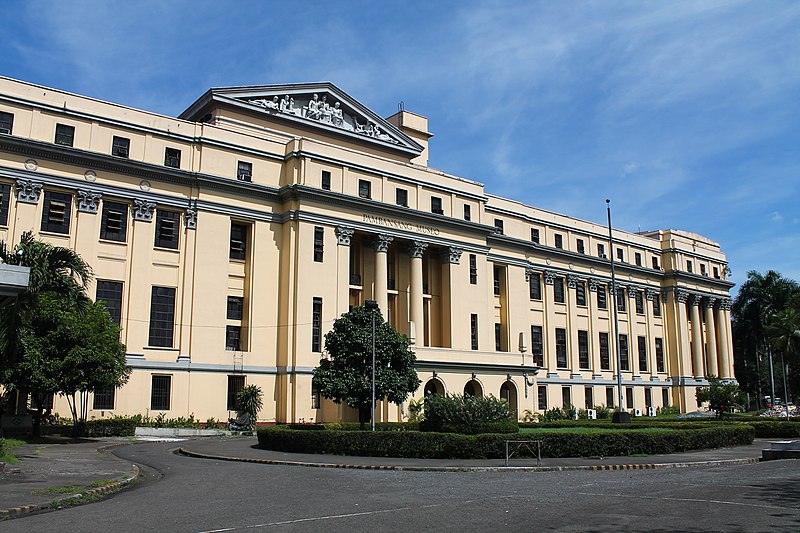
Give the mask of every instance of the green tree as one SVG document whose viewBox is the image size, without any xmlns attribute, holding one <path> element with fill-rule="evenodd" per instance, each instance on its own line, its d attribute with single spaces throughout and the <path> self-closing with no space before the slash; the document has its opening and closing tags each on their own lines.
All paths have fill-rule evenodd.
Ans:
<svg viewBox="0 0 800 533">
<path fill-rule="evenodd" d="M 363 306 L 359 306 L 344 314 L 334 322 L 332 329 L 325 335 L 325 347 L 328 357 L 321 359 L 319 366 L 314 369 L 313 382 L 323 396 L 337 403 L 345 402 L 349 406 L 359 410 L 359 419 L 362 429 L 371 416 L 372 378 L 372 311 Z M 397 332 L 390 324 L 386 323 L 379 311 L 375 311 L 375 396 L 399 404 L 419 387 L 420 381 L 414 368 L 416 360 L 414 352 L 409 348 L 410 342 L 407 337 Z"/>
<path fill-rule="evenodd" d="M 237 416 L 241 416 L 245 414 L 249 415 L 249 423 L 250 429 L 255 429 L 258 414 L 263 406 L 262 396 L 263 397 L 261 388 L 256 385 L 249 385 L 242 388 L 236 395 Z"/>
<path fill-rule="evenodd" d="M 725 412 L 729 412 L 734 408 L 740 408 L 743 403 L 743 396 L 738 384 L 731 382 L 725 382 L 714 376 L 708 376 L 709 386 L 696 389 L 696 398 L 699 403 L 709 402 L 711 409 L 716 410 L 718 418 L 721 418 Z"/>
</svg>

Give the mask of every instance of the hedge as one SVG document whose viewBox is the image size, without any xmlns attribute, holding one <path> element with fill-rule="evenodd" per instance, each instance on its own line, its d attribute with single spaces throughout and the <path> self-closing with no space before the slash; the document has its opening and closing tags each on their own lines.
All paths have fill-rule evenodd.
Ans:
<svg viewBox="0 0 800 533">
<path fill-rule="evenodd" d="M 333 430 L 319 431 L 298 431 L 285 426 L 271 426 L 257 429 L 260 448 L 278 451 L 362 456 L 425 458 L 503 458 L 508 434 L 463 435 L 459 434 L 407 431 L 394 432 L 348 431 Z M 678 429 L 655 432 L 620 430 L 596 434 L 554 433 L 550 432 L 540 435 L 524 435 L 532 440 L 540 440 L 542 455 L 548 457 L 625 456 L 635 454 L 667 454 L 702 449 L 751 444 L 754 437 L 754 428 L 744 425 L 726 425 L 712 428 Z"/>
<path fill-rule="evenodd" d="M 104 418 L 89 420 L 78 424 L 78 435 L 89 437 L 133 436 L 135 435 L 136 423 L 136 419 L 129 417 L 113 417 L 111 418 Z"/>
<path fill-rule="evenodd" d="M 6 440 L 2 438 L 0 438 L 0 457 L 5 455 L 7 451 L 7 447 Z"/>
</svg>

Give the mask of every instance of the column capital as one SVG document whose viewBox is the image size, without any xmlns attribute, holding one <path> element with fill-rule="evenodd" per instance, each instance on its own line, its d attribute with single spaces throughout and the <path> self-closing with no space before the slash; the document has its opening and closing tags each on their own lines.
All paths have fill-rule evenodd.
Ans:
<svg viewBox="0 0 800 533">
<path fill-rule="evenodd" d="M 703 298 L 704 302 L 703 302 L 706 308 L 711 309 L 716 305 L 717 298 L 708 296 Z"/>
<path fill-rule="evenodd" d="M 719 309 L 725 311 L 729 311 L 731 308 L 731 299 L 729 298 L 719 298 L 718 301 Z"/>
<path fill-rule="evenodd" d="M 354 233 L 355 229 L 351 227 L 347 226 L 340 225 L 335 227 L 335 234 L 337 238 L 339 245 L 346 246 L 350 246 L 351 242 L 351 238 Z"/>
<path fill-rule="evenodd" d="M 613 284 L 609 283 L 609 294 L 613 296 L 617 291 L 619 295 L 623 297 L 625 296 L 625 292 L 626 286 L 619 283 Z"/>
<path fill-rule="evenodd" d="M 589 291 L 593 292 L 597 292 L 599 289 L 601 285 L 601 281 L 599 279 L 595 278 L 589 278 L 588 281 L 588 285 Z"/>
<path fill-rule="evenodd" d="M 95 214 L 98 212 L 99 202 L 102 197 L 102 193 L 83 189 L 77 189 L 78 205 L 77 207 L 79 212 L 83 212 Z"/>
<path fill-rule="evenodd" d="M 578 282 L 581 281 L 580 278 L 574 275 L 571 274 L 567 276 L 567 287 L 572 289 L 576 288 Z"/>
<path fill-rule="evenodd" d="M 532 268 L 528 268 L 526 267 L 524 273 L 525 271 L 525 280 L 526 282 L 530 282 L 531 278 L 531 276 L 535 274 L 535 272 Z"/>
<path fill-rule="evenodd" d="M 422 258 L 423 255 L 429 244 L 428 242 L 418 240 L 414 240 L 409 247 L 408 252 L 411 258 Z"/>
<path fill-rule="evenodd" d="M 134 199 L 133 214 L 133 218 L 137 221 L 152 222 L 153 217 L 153 213 L 157 203 L 141 199 Z"/>
<path fill-rule="evenodd" d="M 675 289 L 674 292 L 676 301 L 680 303 L 686 303 L 689 299 L 691 295 L 692 294 L 688 291 L 680 289 Z"/>
<path fill-rule="evenodd" d="M 32 204 L 37 204 L 44 184 L 41 182 L 23 179 L 16 179 L 15 186 L 17 193 L 17 201 L 20 202 Z"/>
<path fill-rule="evenodd" d="M 556 275 L 554 271 L 549 270 L 545 270 L 544 273 L 544 280 L 545 284 L 549 285 L 553 285 Z"/>
<path fill-rule="evenodd" d="M 374 247 L 376 252 L 380 253 L 384 253 L 388 252 L 388 248 L 390 244 L 394 239 L 394 237 L 386 234 L 378 234 L 375 238 L 373 242 Z"/>
<path fill-rule="evenodd" d="M 197 225 L 197 199 L 190 199 L 188 204 L 185 210 L 184 216 L 187 229 L 196 229 Z"/>
<path fill-rule="evenodd" d="M 637 294 L 641 289 L 640 287 L 633 285 L 629 285 L 628 288 L 628 294 L 629 298 L 634 299 L 635 299 Z"/>
<path fill-rule="evenodd" d="M 653 301 L 655 297 L 659 294 L 660 291 L 656 289 L 650 288 L 646 288 L 645 291 L 645 296 L 647 301 Z"/>
<path fill-rule="evenodd" d="M 699 307 L 701 305 L 702 301 L 702 295 L 701 295 L 697 293 L 690 293 L 691 297 L 691 305 Z"/>
<path fill-rule="evenodd" d="M 458 247 L 451 246 L 445 247 L 442 251 L 442 258 L 446 261 L 451 264 L 460 264 L 460 258 L 463 252 L 463 249 Z"/>
</svg>

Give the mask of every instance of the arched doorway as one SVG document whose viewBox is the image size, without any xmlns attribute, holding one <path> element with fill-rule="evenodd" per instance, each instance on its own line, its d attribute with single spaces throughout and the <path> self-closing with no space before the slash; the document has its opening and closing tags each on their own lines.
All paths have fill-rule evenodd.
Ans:
<svg viewBox="0 0 800 533">
<path fill-rule="evenodd" d="M 468 396 L 479 397 L 483 396 L 483 392 L 482 387 L 480 383 L 474 379 L 472 379 L 465 384 L 463 392 L 464 396 Z"/>
<path fill-rule="evenodd" d="M 512 381 L 508 380 L 501 385 L 500 390 L 500 398 L 504 399 L 508 402 L 509 408 L 512 412 L 516 415 L 518 409 L 517 400 L 517 392 L 516 385 Z"/>
<path fill-rule="evenodd" d="M 440 380 L 436 378 L 432 378 L 426 382 L 424 389 L 424 396 L 434 395 L 432 394 L 445 395 L 445 389 L 443 384 Z"/>
</svg>

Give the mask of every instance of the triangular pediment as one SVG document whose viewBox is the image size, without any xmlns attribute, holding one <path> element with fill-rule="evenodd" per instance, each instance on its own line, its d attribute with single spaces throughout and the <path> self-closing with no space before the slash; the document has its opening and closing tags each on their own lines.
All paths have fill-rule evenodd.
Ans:
<svg viewBox="0 0 800 533">
<path fill-rule="evenodd" d="M 393 125 L 347 94 L 331 83 L 325 83 L 217 88 L 210 91 L 181 116 L 188 118 L 202 101 L 209 98 L 218 101 L 226 100 L 281 119 L 301 124 L 307 127 L 319 128 L 335 134 L 344 134 L 365 141 L 417 154 L 421 152 L 423 148 Z"/>
</svg>

